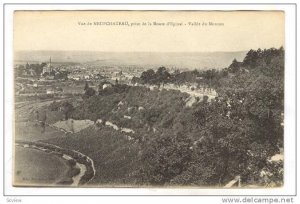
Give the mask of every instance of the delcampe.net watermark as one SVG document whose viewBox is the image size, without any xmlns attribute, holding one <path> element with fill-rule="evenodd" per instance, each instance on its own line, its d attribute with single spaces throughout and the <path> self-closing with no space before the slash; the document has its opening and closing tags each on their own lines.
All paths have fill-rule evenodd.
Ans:
<svg viewBox="0 0 300 204">
<path fill-rule="evenodd" d="M 222 203 L 260 203 L 267 204 L 284 203 L 294 203 L 294 198 L 290 197 L 289 198 L 267 197 L 234 197 L 232 198 L 221 198 Z"/>
</svg>

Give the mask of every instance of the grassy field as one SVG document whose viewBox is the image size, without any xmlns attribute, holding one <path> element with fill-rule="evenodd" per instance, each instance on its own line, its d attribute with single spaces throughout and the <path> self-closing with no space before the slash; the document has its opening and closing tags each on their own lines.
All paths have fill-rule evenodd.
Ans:
<svg viewBox="0 0 300 204">
<path fill-rule="evenodd" d="M 64 131 L 75 133 L 80 131 L 94 124 L 94 122 L 90 120 L 74 120 L 68 119 L 70 120 L 60 121 L 59 121 L 53 124 L 54 127 L 60 128 L 66 130 Z"/>
<path fill-rule="evenodd" d="M 42 140 L 47 139 L 64 136 L 64 133 L 60 131 L 55 129 L 48 126 L 45 127 L 45 132 L 42 132 L 42 128 L 39 124 L 35 122 L 28 121 L 26 122 L 20 122 L 16 123 L 15 134 L 15 140 L 37 141 L 40 140 Z"/>
<path fill-rule="evenodd" d="M 34 186 L 49 185 L 54 184 L 65 178 L 65 177 L 69 170 L 69 166 L 65 160 L 61 158 L 38 150 L 20 147 L 16 145 L 15 154 L 15 163 L 14 170 L 15 174 L 14 179 L 14 185 L 19 186 Z"/>
<path fill-rule="evenodd" d="M 51 101 L 47 101 L 43 102 L 35 101 L 36 102 L 26 103 L 18 108 L 15 109 L 15 124 L 14 122 L 15 128 L 15 140 L 19 140 L 34 141 L 53 138 L 63 136 L 64 134 L 63 132 L 55 129 L 48 126 L 45 127 L 45 132 L 39 123 L 35 121 L 36 119 L 34 113 L 37 109 L 39 112 L 46 111 L 47 116 L 46 123 L 53 123 L 62 119 L 63 117 L 61 113 L 52 112 L 47 110 L 47 106 L 53 102 Z"/>
</svg>

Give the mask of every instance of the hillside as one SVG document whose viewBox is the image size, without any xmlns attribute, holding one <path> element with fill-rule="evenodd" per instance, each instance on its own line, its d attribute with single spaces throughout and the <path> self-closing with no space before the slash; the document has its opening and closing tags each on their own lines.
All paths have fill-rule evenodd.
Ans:
<svg viewBox="0 0 300 204">
<path fill-rule="evenodd" d="M 63 144 L 65 148 L 69 148 L 79 150 L 92 157 L 99 166 L 100 174 L 109 175 L 109 180 L 102 179 L 96 180 L 98 184 L 135 185 L 167 186 L 172 185 L 201 186 L 222 186 L 237 176 L 241 177 L 243 185 L 274 186 L 281 186 L 283 182 L 283 161 L 275 163 L 270 161 L 271 157 L 283 148 L 284 74 L 284 48 L 272 49 L 263 50 L 250 50 L 242 61 L 233 60 L 227 68 L 220 70 L 208 70 L 202 73 L 208 86 L 215 87 L 219 96 L 210 102 L 206 100 L 198 101 L 191 106 L 184 105 L 189 95 L 174 90 L 156 89 L 152 90 L 146 87 L 138 86 L 130 86 L 118 84 L 91 94 L 86 93 L 91 89 L 87 87 L 81 103 L 74 108 L 70 114 L 72 118 L 81 120 L 88 119 L 96 122 L 93 128 L 88 128 L 72 136 L 61 138 L 52 139 L 48 141 L 56 144 Z M 116 174 L 111 172 L 111 168 L 117 169 Z M 267 171 L 267 176 L 262 173 Z M 174 75 L 176 82 L 176 77 L 181 75 Z"/>
</svg>

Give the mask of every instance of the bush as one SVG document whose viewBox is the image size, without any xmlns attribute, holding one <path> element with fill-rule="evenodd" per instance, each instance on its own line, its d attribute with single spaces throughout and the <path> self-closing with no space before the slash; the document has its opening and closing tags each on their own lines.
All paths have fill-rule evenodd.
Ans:
<svg viewBox="0 0 300 204">
<path fill-rule="evenodd" d="M 67 176 L 67 177 L 71 177 L 71 178 L 79 174 L 80 173 L 80 169 L 78 168 L 72 168 L 68 171 Z"/>
<path fill-rule="evenodd" d="M 70 159 L 69 161 L 68 159 L 68 163 L 67 161 L 68 165 L 70 165 L 72 167 L 74 167 L 76 165 L 76 161 L 72 159 Z"/>
</svg>

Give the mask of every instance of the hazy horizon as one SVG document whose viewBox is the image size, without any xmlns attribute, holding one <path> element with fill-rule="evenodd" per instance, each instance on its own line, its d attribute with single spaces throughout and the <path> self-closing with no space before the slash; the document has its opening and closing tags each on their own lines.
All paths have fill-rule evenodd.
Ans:
<svg viewBox="0 0 300 204">
<path fill-rule="evenodd" d="M 114 52 L 92 51 L 62 51 L 44 50 L 42 51 L 16 51 L 14 57 L 14 62 L 48 62 L 50 57 L 53 63 L 85 63 L 93 65 L 108 66 L 132 66 L 155 67 L 161 66 L 172 67 L 187 69 L 192 69 L 221 68 L 228 67 L 231 63 L 233 59 L 237 59 L 238 61 L 242 61 L 248 51 L 232 52 Z"/>
<path fill-rule="evenodd" d="M 31 50 L 27 49 L 29 50 L 15 50 L 15 52 L 53 52 L 94 52 L 113 53 L 222 53 L 228 53 L 243 52 L 247 52 L 250 50 L 227 51 L 228 50 L 222 51 L 219 50 L 215 51 L 111 51 L 93 50 L 55 50 L 47 50 L 43 49 L 39 50 Z M 270 49 L 268 48 L 260 48 L 263 49 Z M 277 48 L 277 47 L 274 48 L 278 49 Z"/>
</svg>

